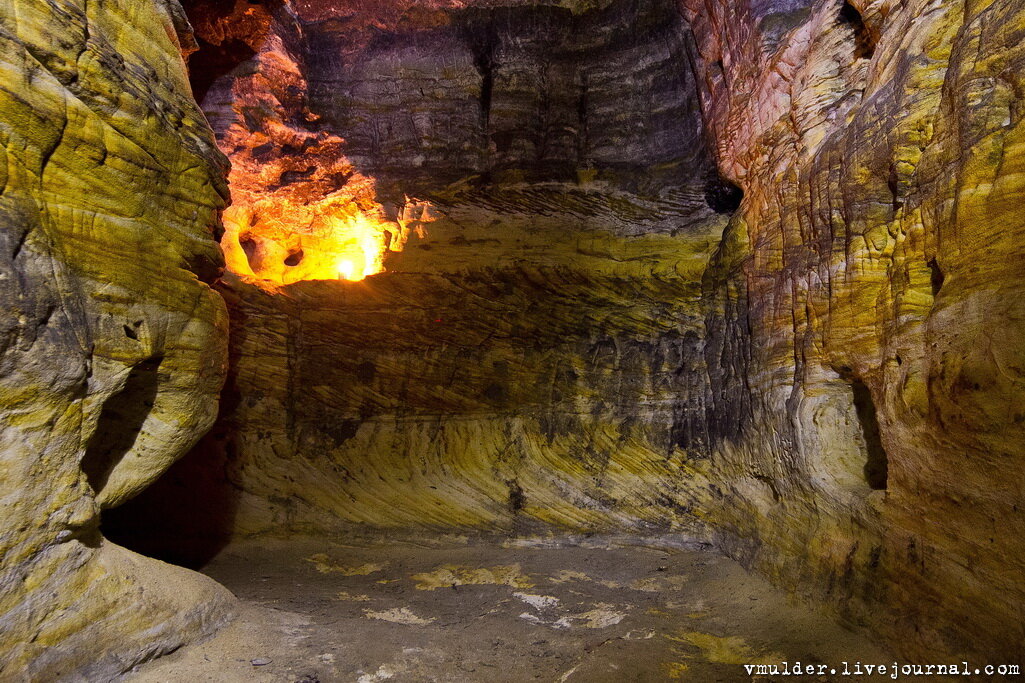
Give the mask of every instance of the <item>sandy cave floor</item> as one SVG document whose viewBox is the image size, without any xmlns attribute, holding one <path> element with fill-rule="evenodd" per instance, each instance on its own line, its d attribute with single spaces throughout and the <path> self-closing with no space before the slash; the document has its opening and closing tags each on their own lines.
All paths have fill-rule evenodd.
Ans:
<svg viewBox="0 0 1025 683">
<path fill-rule="evenodd" d="M 578 681 L 582 683 L 640 681 L 750 681 L 742 663 L 796 661 L 837 665 L 844 661 L 893 662 L 893 657 L 808 607 L 800 605 L 732 561 L 707 550 L 654 547 L 621 539 L 590 540 L 580 543 L 528 540 L 489 542 L 449 537 L 346 545 L 317 539 L 249 540 L 230 545 L 203 571 L 231 589 L 241 600 L 240 618 L 210 639 L 139 667 L 125 678 L 132 683 L 269 681 L 290 683 L 444 681 Z M 857 680 L 825 675 L 800 680 Z"/>
</svg>

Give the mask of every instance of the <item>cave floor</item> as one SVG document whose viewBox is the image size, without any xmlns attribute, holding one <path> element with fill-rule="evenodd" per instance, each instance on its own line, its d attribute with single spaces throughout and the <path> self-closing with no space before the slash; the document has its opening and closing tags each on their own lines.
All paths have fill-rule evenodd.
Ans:
<svg viewBox="0 0 1025 683">
<path fill-rule="evenodd" d="M 141 666 L 126 677 L 134 683 L 181 681 L 370 682 L 381 681 L 558 681 L 603 682 L 683 680 L 692 681 L 751 681 L 742 664 L 783 661 L 837 665 L 844 661 L 890 662 L 894 659 L 866 640 L 791 599 L 728 559 L 707 550 L 659 547 L 627 539 L 589 539 L 584 542 L 529 540 L 485 542 L 458 537 L 345 544 L 308 539 L 238 541 L 220 553 L 203 571 L 234 591 L 241 601 L 240 618 L 212 638 Z M 842 680 L 828 674 L 800 680 Z"/>
</svg>

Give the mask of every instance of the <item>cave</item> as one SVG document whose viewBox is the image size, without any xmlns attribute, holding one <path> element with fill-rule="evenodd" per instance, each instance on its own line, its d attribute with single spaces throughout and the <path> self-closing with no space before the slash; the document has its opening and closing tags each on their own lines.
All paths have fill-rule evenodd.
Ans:
<svg viewBox="0 0 1025 683">
<path fill-rule="evenodd" d="M 1020 674 L 1025 612 L 1025 308 L 1022 146 L 1025 6 L 1016 1 L 901 3 L 854 0 L 12 0 L 0 12 L 0 511 L 0 681 L 560 681 L 888 680 L 911 675 L 1009 680 Z"/>
</svg>

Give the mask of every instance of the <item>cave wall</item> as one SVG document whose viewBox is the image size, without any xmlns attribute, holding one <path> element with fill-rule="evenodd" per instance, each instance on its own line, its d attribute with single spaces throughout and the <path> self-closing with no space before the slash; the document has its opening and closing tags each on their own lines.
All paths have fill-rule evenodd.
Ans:
<svg viewBox="0 0 1025 683">
<path fill-rule="evenodd" d="M 227 315 L 222 299 L 206 284 L 219 276 L 222 260 L 214 237 L 225 198 L 224 161 L 190 92 L 182 54 L 191 37 L 178 3 L 126 0 L 68 1 L 0 4 L 0 342 L 0 674 L 2 680 L 106 680 L 138 663 L 210 632 L 231 616 L 233 597 L 207 578 L 136 555 L 105 540 L 99 532 L 100 513 L 135 495 L 192 446 L 213 421 L 225 371 Z"/>
<path fill-rule="evenodd" d="M 970 657 L 1018 656 L 1023 642 L 1022 460 L 1025 424 L 1020 410 L 1025 392 L 1021 211 L 1022 72 L 1024 12 L 1016 2 L 683 2 L 695 32 L 705 116 L 722 171 L 745 189 L 743 205 L 731 221 L 705 279 L 710 434 L 714 443 L 709 476 L 715 483 L 709 510 L 721 547 L 778 582 L 825 601 L 853 622 L 871 626 L 909 658 L 948 652 Z"/>
<path fill-rule="evenodd" d="M 219 426 L 189 458 L 218 465 L 207 485 L 230 493 L 230 532 L 430 527 L 530 531 L 543 529 L 672 531 L 682 538 L 712 538 L 723 550 L 793 590 L 823 601 L 848 621 L 874 630 L 906 656 L 924 660 L 941 652 L 981 658 L 1016 655 L 1022 645 L 1021 484 L 1016 461 L 1022 450 L 1021 225 L 1017 219 L 1021 12 L 1011 2 L 680 2 L 684 24 L 652 26 L 633 41 L 614 28 L 636 22 L 640 5 L 659 17 L 659 3 L 556 3 L 533 16 L 521 2 L 486 10 L 471 3 L 378 2 L 374 9 L 317 2 L 253 4 L 240 0 L 195 23 L 219 74 L 204 85 L 203 105 L 233 166 L 232 189 L 239 192 L 224 250 L 242 250 L 242 230 L 272 224 L 264 235 L 292 239 L 330 202 L 347 203 L 408 228 L 380 274 L 359 283 L 305 281 L 272 288 L 258 278 L 290 272 L 291 249 L 260 248 L 254 268 L 219 285 L 232 310 L 232 371 Z M 195 466 L 165 486 L 157 516 L 166 521 Z M 593 30 L 560 33 L 553 24 L 575 23 Z M 639 106 L 652 86 L 662 97 Z M 597 64 L 585 80 L 575 66 Z"/>
<path fill-rule="evenodd" d="M 232 406 L 201 450 L 222 463 L 236 531 L 415 527 L 537 530 L 553 524 L 572 529 L 681 530 L 689 538 L 703 534 L 686 491 L 706 444 L 703 417 L 701 275 L 727 219 L 715 197 L 725 192 L 704 141 L 694 75 L 687 67 L 689 32 L 675 5 L 655 1 L 491 7 L 469 3 L 384 3 L 373 10 L 313 2 L 189 7 L 198 36 L 215 50 L 241 43 L 235 67 L 209 84 L 203 103 L 222 148 L 236 164 L 231 180 L 239 231 L 226 233 L 226 251 L 291 230 L 309 241 L 325 196 L 403 223 L 406 242 L 386 256 L 384 272 L 361 282 L 304 281 L 277 287 L 259 280 L 267 254 L 277 254 L 278 268 L 301 270 L 272 245 L 246 246 L 252 270 L 225 280 L 222 290 L 232 311 Z M 280 203 L 314 197 L 284 219 Z"/>
</svg>

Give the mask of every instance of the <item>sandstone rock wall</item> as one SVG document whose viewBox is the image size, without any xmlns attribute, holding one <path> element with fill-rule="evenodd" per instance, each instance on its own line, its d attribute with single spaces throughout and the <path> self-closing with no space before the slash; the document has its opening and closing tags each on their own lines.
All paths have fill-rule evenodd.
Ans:
<svg viewBox="0 0 1025 683">
<path fill-rule="evenodd" d="M 221 426 L 198 453 L 218 453 L 236 530 L 335 529 L 354 522 L 377 526 L 671 530 L 696 538 L 711 528 L 720 547 L 783 584 L 825 602 L 921 662 L 942 653 L 990 659 L 1015 655 L 1023 643 L 1021 476 L 1023 369 L 1020 193 L 1020 10 L 1011 2 L 681 1 L 685 24 L 644 25 L 662 5 L 565 2 L 531 15 L 528 3 L 375 3 L 375 7 L 311 1 L 262 7 L 242 2 L 199 27 L 225 67 L 208 85 L 204 104 L 249 198 L 244 227 L 272 218 L 289 232 L 284 211 L 261 205 L 258 198 L 347 197 L 361 209 L 398 221 L 406 193 L 429 199 L 438 218 L 386 260 L 386 272 L 359 283 L 301 282 L 267 292 L 253 285 L 263 266 L 223 285 L 233 311 L 233 377 Z M 731 212 L 734 192 L 715 178 L 709 156 L 745 194 L 726 231 L 708 206 Z M 578 45 L 557 30 L 566 24 L 599 26 Z M 630 40 L 616 33 L 620 21 L 649 27 Z M 265 251 L 283 273 L 295 251 Z M 705 137 L 699 136 L 694 102 L 700 102 Z M 639 105 L 653 87 L 662 97 Z"/>
<path fill-rule="evenodd" d="M 218 276 L 222 260 L 213 237 L 224 202 L 223 159 L 188 88 L 181 51 L 188 46 L 187 24 L 177 3 L 118 0 L 4 3 L 0 8 L 0 326 L 0 679 L 6 680 L 102 680 L 210 631 L 230 615 L 231 595 L 208 579 L 131 553 L 104 540 L 99 532 L 99 514 L 136 494 L 193 445 L 212 423 L 225 370 L 226 315 L 223 302 L 206 284 Z"/>
<path fill-rule="evenodd" d="M 719 3 L 684 0 L 695 33 L 705 116 L 723 170 L 746 191 L 743 205 L 731 221 L 706 277 L 710 428 L 715 443 L 708 476 L 715 482 L 709 512 L 724 548 L 782 583 L 826 600 L 848 619 L 871 626 L 910 657 L 952 652 L 968 657 L 1018 656 L 1024 641 L 1022 462 L 1025 426 L 1020 409 L 1025 390 L 1021 199 L 1025 186 L 1022 173 L 1022 31 L 1025 13 L 1016 2 Z"/>
<path fill-rule="evenodd" d="M 211 448 L 222 453 L 231 489 L 242 491 L 234 506 L 237 529 L 336 528 L 343 524 L 530 529 L 547 522 L 575 529 L 682 529 L 696 535 L 697 519 L 688 509 L 692 459 L 704 453 L 701 275 L 726 219 L 710 207 L 709 194 L 724 193 L 703 141 L 695 80 L 687 66 L 688 34 L 682 16 L 667 2 L 555 6 L 389 3 L 373 8 L 304 3 L 191 10 L 200 40 L 219 50 L 236 39 L 247 44 L 235 66 L 210 84 L 203 102 L 223 148 L 237 163 L 231 180 L 248 212 L 236 239 L 279 241 L 286 231 L 261 227 L 284 224 L 279 198 L 312 197 L 291 215 L 300 234 L 319 197 L 349 198 L 366 211 L 409 221 L 404 248 L 386 256 L 385 272 L 362 282 L 304 282 L 269 288 L 258 280 L 265 263 L 224 285 L 231 304 L 234 405 Z M 410 213 L 409 195 L 429 201 L 430 207 Z"/>
</svg>

